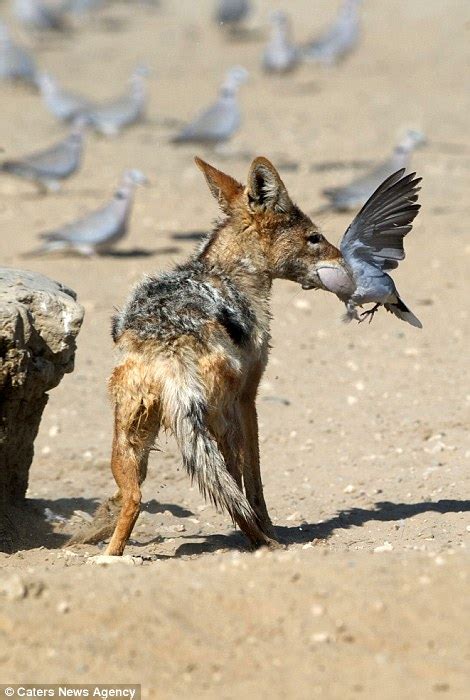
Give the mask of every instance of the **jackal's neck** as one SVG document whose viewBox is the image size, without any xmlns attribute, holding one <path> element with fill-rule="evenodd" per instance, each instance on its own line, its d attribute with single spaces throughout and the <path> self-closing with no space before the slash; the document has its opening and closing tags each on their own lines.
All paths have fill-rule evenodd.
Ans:
<svg viewBox="0 0 470 700">
<path fill-rule="evenodd" d="M 248 228 L 242 230 L 234 228 L 230 223 L 226 223 L 214 232 L 199 254 L 198 259 L 207 265 L 215 267 L 231 278 L 244 294 L 261 302 L 269 302 L 272 280 L 268 260 L 260 241 L 255 231 Z"/>
</svg>

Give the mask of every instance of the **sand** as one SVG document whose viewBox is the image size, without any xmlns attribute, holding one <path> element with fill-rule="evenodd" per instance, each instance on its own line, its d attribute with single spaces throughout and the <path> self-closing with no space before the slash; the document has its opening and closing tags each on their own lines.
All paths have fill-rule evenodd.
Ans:
<svg viewBox="0 0 470 700">
<path fill-rule="evenodd" d="M 86 310 L 74 370 L 50 396 L 37 440 L 28 493 L 32 515 L 21 533 L 21 551 L 0 557 L 0 665 L 2 682 L 141 683 L 144 698 L 201 698 L 468 698 L 470 692 L 469 593 L 470 500 L 469 369 L 470 143 L 468 136 L 470 41 L 470 13 L 465 0 L 364 1 L 364 38 L 359 50 L 335 70 L 305 65 L 289 76 L 266 78 L 260 71 L 261 40 L 255 33 L 243 42 L 231 41 L 210 22 L 212 3 L 163 0 L 157 10 L 119 3 L 70 37 L 39 42 L 39 63 L 71 88 L 100 98 L 117 94 L 136 63 L 144 61 L 152 68 L 149 120 L 113 140 L 89 136 L 83 168 L 58 194 L 39 199 L 30 185 L 4 177 L 0 180 L 0 253 L 4 264 L 37 270 L 74 288 Z M 261 453 L 266 499 L 275 524 L 288 544 L 287 551 L 250 553 L 226 516 L 216 513 L 189 484 L 173 441 L 163 436 L 152 454 L 141 515 L 126 553 L 138 558 L 103 567 L 85 565 L 100 547 L 74 547 L 72 554 L 60 548 L 82 517 L 115 490 L 109 466 L 112 419 L 105 385 L 114 361 L 109 317 L 144 273 L 167 269 L 192 253 L 195 234 L 209 229 L 218 209 L 192 159 L 196 153 L 243 181 L 253 155 L 266 155 L 277 165 L 293 198 L 308 214 L 322 205 L 321 188 L 343 183 L 386 154 L 403 128 L 422 127 L 429 143 L 414 155 L 413 165 L 423 178 L 422 210 L 406 243 L 407 259 L 394 274 L 399 290 L 425 326 L 421 332 L 380 311 L 371 325 L 341 324 L 342 305 L 331 295 L 303 291 L 291 282 L 274 283 L 271 358 L 259 395 Z M 125 167 L 139 167 L 149 176 L 151 186 L 137 192 L 130 234 L 114 256 L 86 259 L 66 257 L 23 259 L 22 254 L 36 246 L 36 236 L 107 199 Z M 240 90 L 244 124 L 225 154 L 167 143 L 176 127 L 212 99 L 224 70 L 237 62 L 251 70 L 250 82 Z M 0 142 L 8 158 L 44 145 L 64 133 L 34 94 L 20 87 L 1 87 Z M 294 0 L 288 3 L 297 40 L 305 40 L 328 23 L 337 3 Z M 348 215 L 324 214 L 317 220 L 326 236 L 336 244 L 352 218 Z M 259 1 L 253 23 L 262 27 L 272 3 Z"/>
</svg>

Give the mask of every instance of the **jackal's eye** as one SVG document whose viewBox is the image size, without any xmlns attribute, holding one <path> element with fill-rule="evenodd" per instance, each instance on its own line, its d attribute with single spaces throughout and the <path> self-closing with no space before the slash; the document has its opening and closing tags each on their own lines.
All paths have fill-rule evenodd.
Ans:
<svg viewBox="0 0 470 700">
<path fill-rule="evenodd" d="M 320 243 L 322 240 L 322 235 L 318 233 L 308 235 L 307 239 L 308 243 L 312 244 L 312 245 Z"/>
</svg>

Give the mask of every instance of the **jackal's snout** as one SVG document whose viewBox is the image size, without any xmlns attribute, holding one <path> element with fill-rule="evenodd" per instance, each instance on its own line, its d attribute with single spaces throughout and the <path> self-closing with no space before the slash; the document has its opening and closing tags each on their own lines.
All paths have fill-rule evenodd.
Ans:
<svg viewBox="0 0 470 700">
<path fill-rule="evenodd" d="M 230 233 L 225 235 L 224 245 L 220 255 L 225 261 L 233 248 L 245 261 L 249 258 L 257 271 L 268 274 L 271 279 L 282 278 L 297 282 L 305 289 L 322 287 L 317 268 L 327 265 L 341 265 L 341 255 L 338 249 L 327 241 L 309 217 L 292 201 L 285 185 L 276 169 L 269 160 L 263 157 L 256 157 L 251 165 L 245 186 L 198 158 L 195 159 L 222 211 L 228 216 Z M 212 245 L 212 255 L 216 246 Z"/>
</svg>

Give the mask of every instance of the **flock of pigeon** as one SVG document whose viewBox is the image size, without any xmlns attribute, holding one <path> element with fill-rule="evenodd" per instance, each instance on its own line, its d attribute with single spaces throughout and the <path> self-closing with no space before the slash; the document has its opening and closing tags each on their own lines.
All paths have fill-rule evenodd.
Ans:
<svg viewBox="0 0 470 700">
<path fill-rule="evenodd" d="M 14 41 L 6 24 L 0 18 L 0 81 L 23 81 L 38 90 L 45 107 L 58 121 L 70 124 L 70 131 L 65 138 L 37 152 L 0 163 L 0 172 L 33 182 L 42 194 L 59 189 L 62 183 L 80 168 L 86 132 L 91 130 L 110 138 L 145 118 L 147 102 L 147 78 L 149 71 L 145 66 L 137 66 L 129 79 L 126 90 L 110 101 L 99 103 L 65 88 L 50 74 L 40 70 L 33 55 L 25 48 Z M 361 0 L 343 0 L 336 19 L 324 34 L 301 46 L 293 42 L 288 14 L 278 9 L 270 15 L 270 35 L 262 55 L 262 67 L 265 72 L 282 74 L 292 71 L 302 62 L 318 62 L 329 67 L 344 59 L 358 44 L 361 33 Z M 72 252 L 88 255 L 107 252 L 127 233 L 135 186 L 147 181 L 139 170 L 130 170 L 124 173 L 122 182 L 110 202 L 81 219 L 41 235 L 44 243 L 31 254 L 41 254 L 55 251 Z M 248 78 L 248 71 L 239 65 L 228 70 L 214 103 L 199 112 L 192 121 L 171 139 L 173 144 L 190 143 L 218 145 L 229 141 L 239 128 L 242 120 L 237 98 L 238 89 Z M 74 15 L 89 15 L 104 6 L 111 4 L 112 0 L 11 0 L 14 16 L 24 29 L 36 33 L 69 31 Z M 409 131 L 386 160 L 378 165 L 370 172 L 344 187 L 325 190 L 324 195 L 329 201 L 327 207 L 342 210 L 356 209 L 362 205 L 383 180 L 401 168 L 408 168 L 411 151 L 425 139 L 418 131 Z M 214 20 L 223 31 L 241 35 L 252 8 L 251 0 L 215 0 Z M 139 0 L 148 3 L 152 0 Z"/>
</svg>

